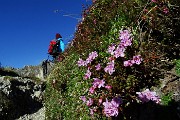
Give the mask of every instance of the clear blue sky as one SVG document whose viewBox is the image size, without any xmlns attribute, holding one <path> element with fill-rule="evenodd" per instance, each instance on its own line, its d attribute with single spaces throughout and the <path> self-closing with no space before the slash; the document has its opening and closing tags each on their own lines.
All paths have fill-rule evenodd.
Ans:
<svg viewBox="0 0 180 120">
<path fill-rule="evenodd" d="M 82 5 L 92 4 L 90 0 L 0 0 L 0 61 L 3 67 L 10 67 L 21 68 L 27 65 L 35 65 L 40 64 L 42 60 L 47 59 L 48 56 L 47 52 L 50 40 L 54 39 L 56 33 L 60 33 L 64 39 L 65 45 L 70 40 L 72 40 L 78 21 L 79 20 L 75 18 L 81 18 L 81 13 L 83 8 Z M 71 14 L 75 14 L 77 15 L 65 16 Z"/>
</svg>

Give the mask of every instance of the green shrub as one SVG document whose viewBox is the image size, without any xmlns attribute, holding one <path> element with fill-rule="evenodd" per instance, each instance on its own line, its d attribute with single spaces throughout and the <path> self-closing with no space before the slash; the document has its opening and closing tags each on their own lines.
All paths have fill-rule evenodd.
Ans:
<svg viewBox="0 0 180 120">
<path fill-rule="evenodd" d="M 176 68 L 175 69 L 177 74 L 180 76 L 180 60 L 176 60 Z"/>
</svg>

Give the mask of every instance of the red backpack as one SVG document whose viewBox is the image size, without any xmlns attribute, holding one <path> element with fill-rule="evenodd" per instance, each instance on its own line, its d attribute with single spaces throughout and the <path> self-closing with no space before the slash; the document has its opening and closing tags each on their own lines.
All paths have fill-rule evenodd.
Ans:
<svg viewBox="0 0 180 120">
<path fill-rule="evenodd" d="M 48 54 L 53 55 L 57 52 L 56 47 L 57 49 L 56 41 L 55 40 L 51 40 L 50 43 L 48 50 Z"/>
</svg>

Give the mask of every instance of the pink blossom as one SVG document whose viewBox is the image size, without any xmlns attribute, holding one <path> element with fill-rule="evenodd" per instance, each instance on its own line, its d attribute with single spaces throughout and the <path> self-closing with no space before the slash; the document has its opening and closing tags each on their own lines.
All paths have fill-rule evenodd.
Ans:
<svg viewBox="0 0 180 120">
<path fill-rule="evenodd" d="M 101 97 L 98 101 L 99 105 L 102 103 L 102 99 Z"/>
<path fill-rule="evenodd" d="M 152 0 L 150 1 L 156 3 L 158 1 L 156 0 Z"/>
<path fill-rule="evenodd" d="M 96 51 L 92 52 L 91 52 L 85 62 L 86 64 L 86 65 L 92 62 L 98 55 Z"/>
<path fill-rule="evenodd" d="M 96 89 L 97 86 L 99 88 L 104 87 L 105 81 L 103 80 L 101 80 L 97 78 L 93 78 L 94 80 L 93 85 Z"/>
<path fill-rule="evenodd" d="M 108 58 L 109 61 L 113 61 L 114 59 L 114 57 L 112 56 Z"/>
<path fill-rule="evenodd" d="M 169 13 L 169 10 L 166 6 L 163 10 L 163 11 L 165 14 Z"/>
<path fill-rule="evenodd" d="M 124 46 L 125 47 L 133 45 L 132 44 L 132 38 L 128 38 L 130 39 L 125 39 L 121 41 L 120 45 Z"/>
<path fill-rule="evenodd" d="M 136 55 L 138 56 L 133 56 L 133 60 L 132 63 L 134 63 L 138 65 L 141 63 L 142 59 L 140 55 Z"/>
<path fill-rule="evenodd" d="M 92 86 L 93 87 L 90 87 L 89 91 L 92 95 L 94 92 L 96 87 Z"/>
<path fill-rule="evenodd" d="M 120 33 L 120 35 L 119 39 L 121 40 L 120 45 L 121 46 L 128 47 L 126 46 L 131 46 L 132 44 L 132 38 L 130 32 L 127 30 L 121 30 Z"/>
<path fill-rule="evenodd" d="M 88 64 L 92 62 L 94 60 L 92 58 L 88 57 L 85 62 L 85 64 Z"/>
<path fill-rule="evenodd" d="M 132 60 L 126 60 L 128 61 L 124 61 L 124 63 L 123 63 L 125 67 L 132 66 L 133 64 Z"/>
<path fill-rule="evenodd" d="M 111 44 L 108 48 L 108 54 L 109 52 L 112 56 L 114 53 L 115 47 L 116 45 L 115 44 Z"/>
<path fill-rule="evenodd" d="M 95 67 L 97 71 L 101 69 L 101 66 L 99 62 Z"/>
<path fill-rule="evenodd" d="M 80 58 L 79 59 L 77 63 L 79 67 L 82 66 L 86 66 L 86 65 L 85 61 Z"/>
<path fill-rule="evenodd" d="M 94 109 L 90 108 L 89 107 L 90 113 L 90 115 L 94 115 Z"/>
<path fill-rule="evenodd" d="M 136 92 L 137 96 L 138 94 L 138 99 L 142 101 L 144 103 L 145 102 L 149 102 L 150 100 L 156 102 L 156 103 L 160 103 L 161 99 L 157 96 L 156 92 L 153 92 L 148 89 L 144 90 L 146 91 L 140 92 Z"/>
<path fill-rule="evenodd" d="M 97 23 L 96 19 L 92 21 L 94 22 L 92 23 L 96 24 Z"/>
<path fill-rule="evenodd" d="M 86 102 L 86 97 L 84 96 L 80 96 L 80 99 L 84 102 Z"/>
<path fill-rule="evenodd" d="M 97 109 L 96 107 L 92 107 L 94 108 L 89 108 L 90 111 L 90 115 L 93 116 L 94 114 L 95 111 L 96 113 Z"/>
<path fill-rule="evenodd" d="M 104 69 L 104 70 L 107 74 L 107 71 L 111 76 L 114 71 L 115 73 L 114 65 L 114 61 L 109 62 L 106 64 L 108 64 Z"/>
<path fill-rule="evenodd" d="M 90 79 L 91 73 L 91 71 L 89 69 L 89 67 L 84 76 L 84 79 L 87 79 L 85 80 Z"/>
<path fill-rule="evenodd" d="M 116 101 L 110 102 L 108 102 L 107 98 L 105 103 L 104 101 L 103 103 L 104 109 L 103 110 L 104 114 L 108 117 L 115 116 L 117 116 L 119 112 L 118 113 L 118 108 L 116 104 L 112 103 Z"/>
<path fill-rule="evenodd" d="M 128 30 L 122 30 L 120 31 L 120 35 L 119 39 L 122 40 L 126 40 L 130 38 L 130 34 Z"/>
<path fill-rule="evenodd" d="M 93 60 L 97 57 L 98 57 L 98 55 L 96 51 L 93 51 L 95 52 L 91 52 L 89 55 L 89 58 Z"/>
<path fill-rule="evenodd" d="M 116 58 L 120 57 L 124 57 L 125 56 L 124 51 L 125 53 L 125 48 L 123 47 L 118 46 L 114 52 L 114 57 Z"/>
<path fill-rule="evenodd" d="M 91 106 L 93 103 L 93 99 L 91 98 L 90 97 L 88 101 L 86 101 L 86 105 L 89 106 Z"/>
<path fill-rule="evenodd" d="M 109 90 L 113 87 L 109 85 L 106 85 L 105 88 Z"/>
</svg>

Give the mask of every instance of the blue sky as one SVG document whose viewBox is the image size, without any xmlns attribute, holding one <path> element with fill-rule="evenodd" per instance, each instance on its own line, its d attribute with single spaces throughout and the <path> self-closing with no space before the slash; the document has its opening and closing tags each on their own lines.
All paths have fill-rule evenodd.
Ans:
<svg viewBox="0 0 180 120">
<path fill-rule="evenodd" d="M 68 41 L 72 40 L 78 21 L 77 17 L 81 19 L 81 13 L 83 8 L 82 5 L 92 4 L 90 0 L 0 0 L 0 57 L 0 61 L 3 67 L 10 67 L 21 68 L 27 65 L 36 65 L 41 64 L 42 60 L 47 59 L 48 55 L 47 52 L 50 40 L 54 39 L 56 33 L 60 33 L 64 40 L 66 45 Z"/>
</svg>

